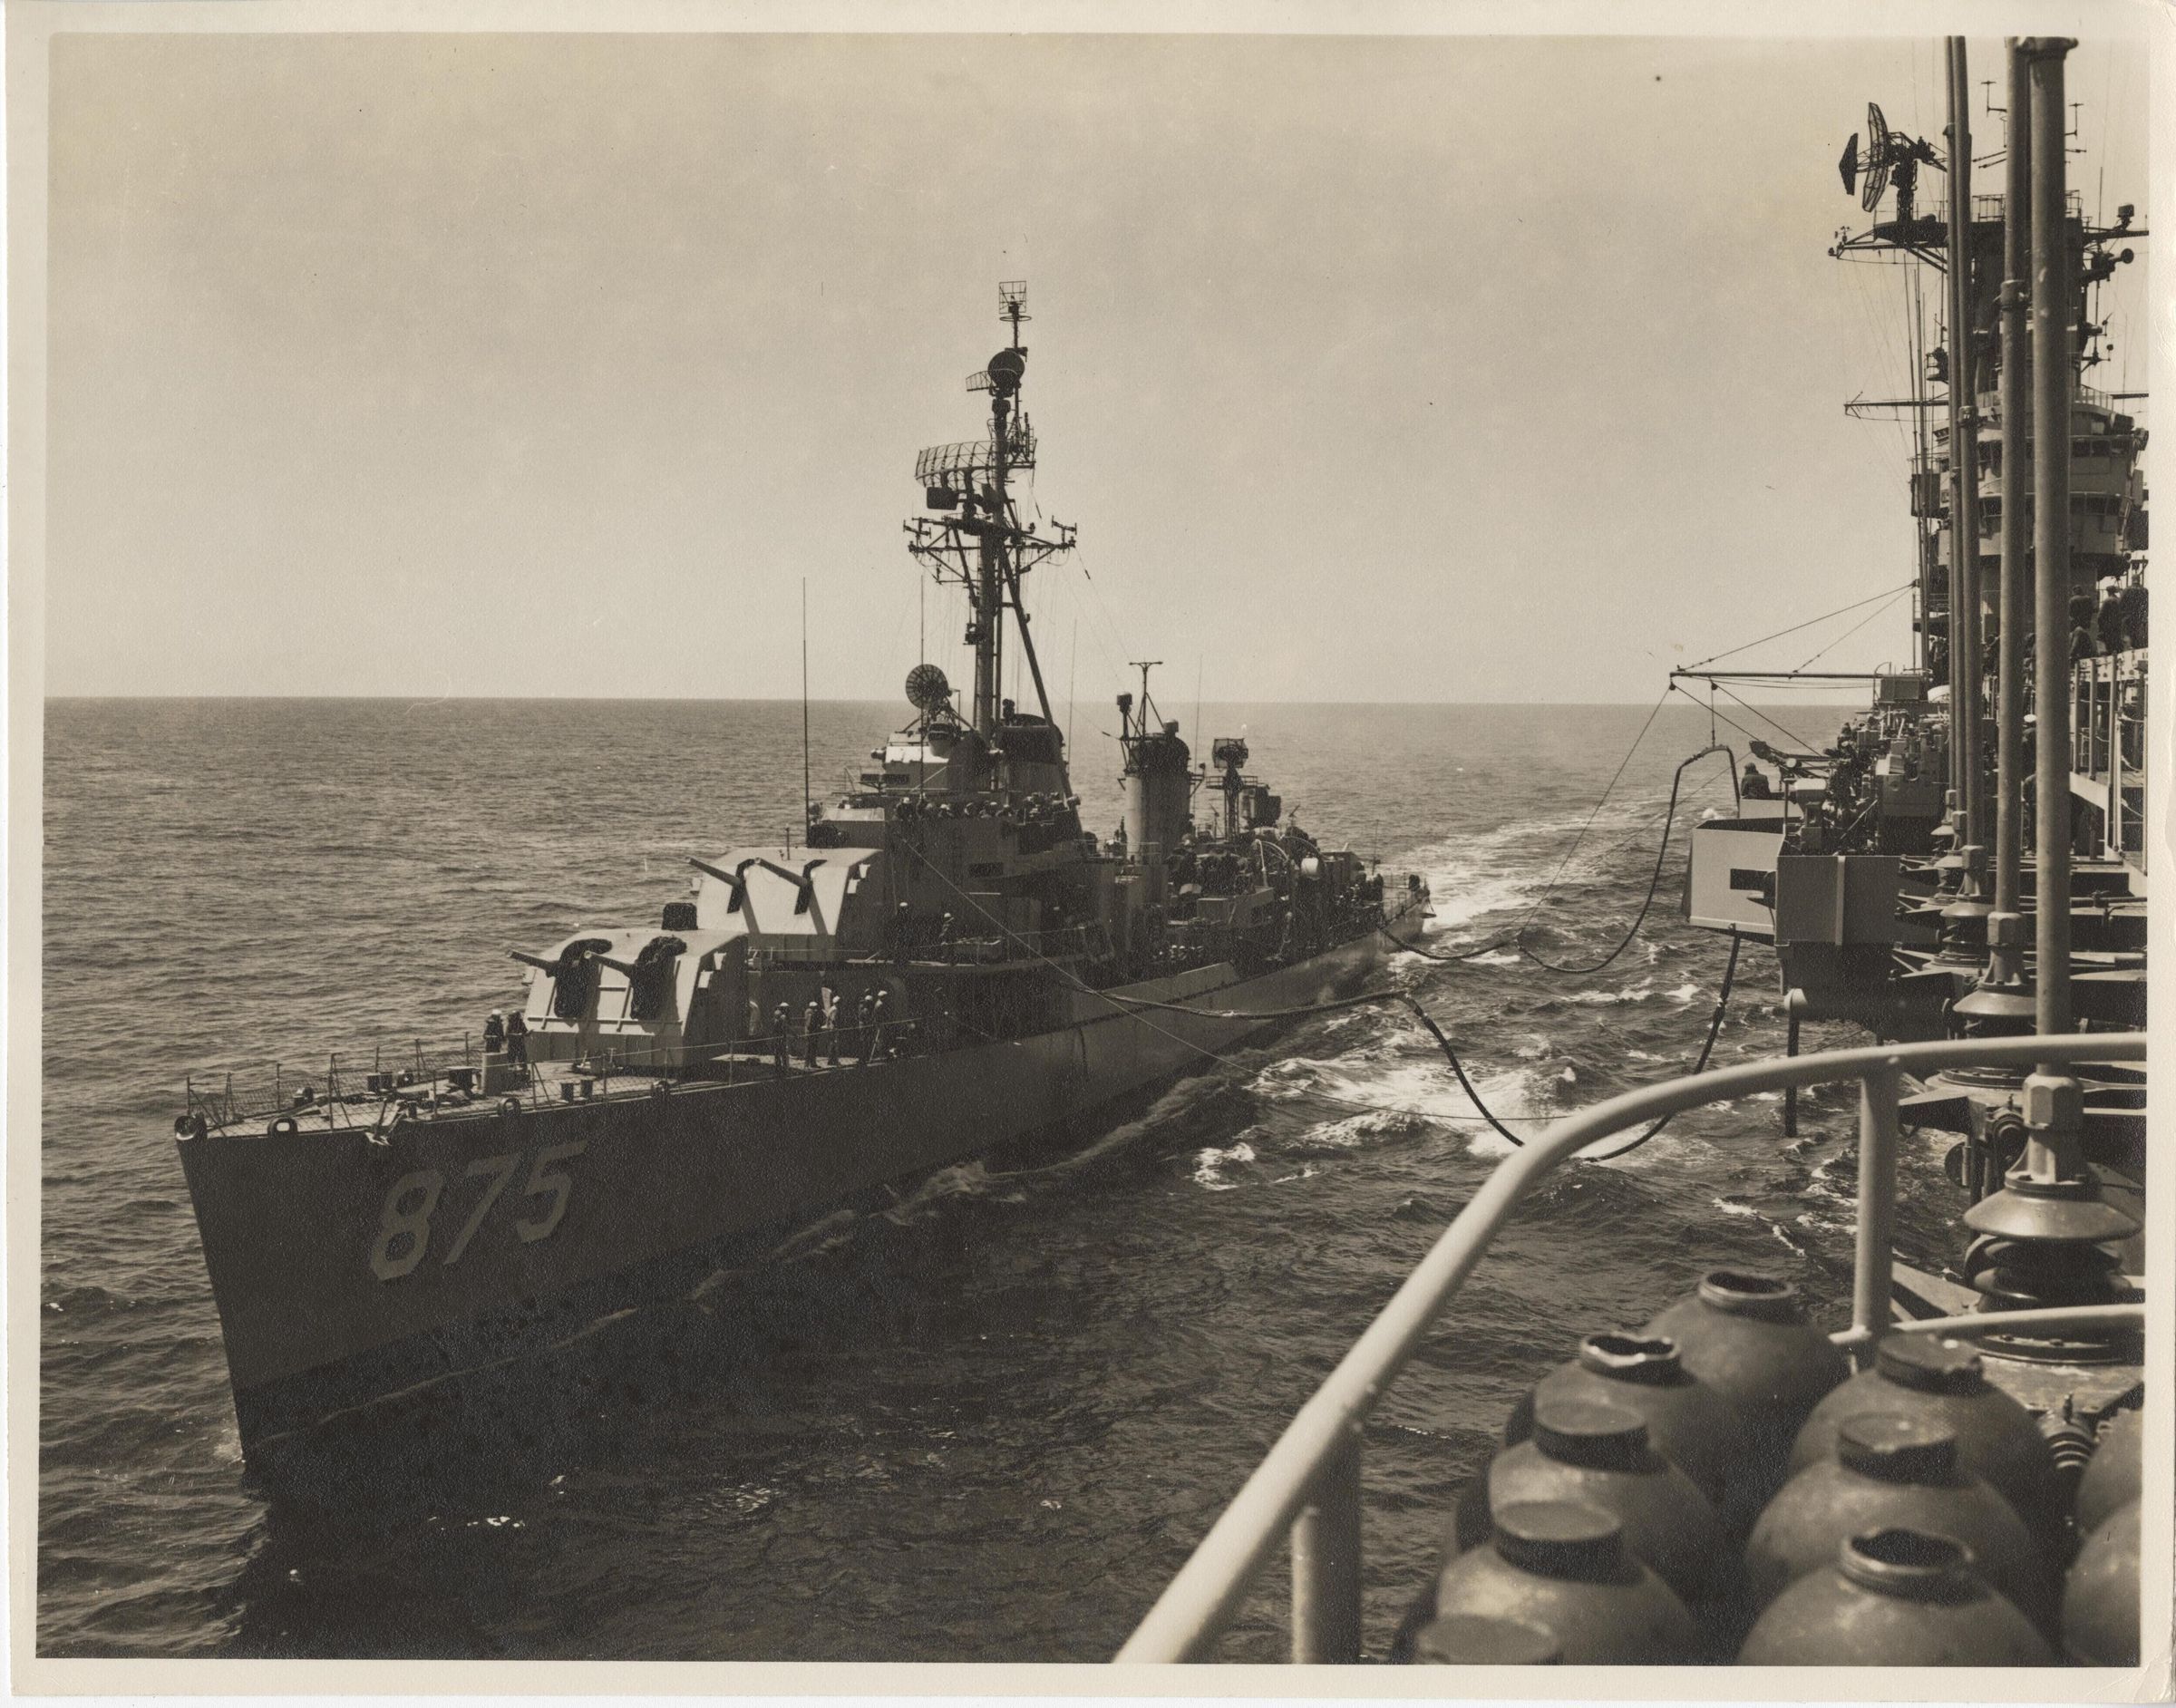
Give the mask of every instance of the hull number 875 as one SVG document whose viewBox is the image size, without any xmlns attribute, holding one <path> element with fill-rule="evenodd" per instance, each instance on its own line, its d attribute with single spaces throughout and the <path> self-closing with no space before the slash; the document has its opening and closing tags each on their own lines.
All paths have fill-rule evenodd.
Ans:
<svg viewBox="0 0 2176 1708">
<path fill-rule="evenodd" d="M 424 1261 L 436 1236 L 452 1232 L 440 1242 L 442 1266 L 457 1265 L 519 1171 L 525 1154 L 520 1151 L 473 1159 L 463 1170 L 462 1182 L 480 1181 L 457 1227 L 451 1213 L 433 1228 L 446 1189 L 446 1178 L 438 1169 L 413 1171 L 394 1182 L 387 1194 L 370 1257 L 372 1271 L 384 1282 L 406 1277 Z M 530 1157 L 524 1182 L 516 1197 L 529 1210 L 513 1222 L 514 1231 L 523 1243 L 549 1238 L 565 1218 L 574 1183 L 561 1165 L 588 1149 L 584 1140 L 543 1148 Z"/>
</svg>

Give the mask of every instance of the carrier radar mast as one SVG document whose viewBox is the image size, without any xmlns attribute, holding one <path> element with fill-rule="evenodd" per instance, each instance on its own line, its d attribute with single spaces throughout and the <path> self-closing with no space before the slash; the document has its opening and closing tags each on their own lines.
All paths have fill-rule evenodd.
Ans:
<svg viewBox="0 0 2176 1708">
<path fill-rule="evenodd" d="M 1074 529 L 1054 520 L 1047 537 L 1023 524 L 1009 488 L 1013 473 L 1035 468 L 1035 442 L 1028 417 L 1017 404 L 1028 354 L 1019 332 L 1026 319 L 1025 280 L 1000 283 L 1001 318 L 1010 326 L 1010 343 L 967 382 L 967 389 L 991 394 L 991 422 L 988 438 L 927 448 L 917 458 L 916 476 L 932 516 L 913 518 L 905 524 L 910 553 L 928 566 L 938 582 L 957 582 L 967 591 L 970 611 L 965 639 L 976 651 L 971 723 L 991 747 L 1001 746 L 1005 612 L 1010 607 L 1044 719 L 1051 721 L 1051 708 L 1020 591 L 1025 573 L 1074 545 Z"/>
</svg>

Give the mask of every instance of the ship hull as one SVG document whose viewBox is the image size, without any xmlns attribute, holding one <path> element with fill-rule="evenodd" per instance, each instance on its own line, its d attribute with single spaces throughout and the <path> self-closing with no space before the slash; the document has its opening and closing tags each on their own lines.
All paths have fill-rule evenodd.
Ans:
<svg viewBox="0 0 2176 1708">
<path fill-rule="evenodd" d="M 1277 1024 L 1271 1014 L 1351 989 L 1400 941 L 1417 938 L 1426 913 L 1418 906 L 1395 917 L 1389 931 L 1345 941 L 1305 962 L 1245 979 L 1229 964 L 1122 988 L 1111 994 L 1213 1006 L 1219 1014 L 1132 1009 L 1081 993 L 1072 1024 L 1035 1036 L 857 1067 L 723 1083 L 685 1081 L 659 1092 L 412 1123 L 380 1140 L 362 1130 L 182 1139 L 180 1146 L 220 1318 L 245 1451 L 559 1343 L 597 1308 L 700 1277 L 703 1255 L 743 1237 L 801 1224 L 830 1208 L 1008 1143 L 1076 1126 L 1083 1116 L 1170 1080 Z"/>
</svg>

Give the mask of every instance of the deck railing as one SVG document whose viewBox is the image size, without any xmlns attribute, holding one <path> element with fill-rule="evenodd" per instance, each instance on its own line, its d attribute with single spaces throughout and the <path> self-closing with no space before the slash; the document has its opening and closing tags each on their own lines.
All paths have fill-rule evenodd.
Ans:
<svg viewBox="0 0 2176 1708">
<path fill-rule="evenodd" d="M 1860 1082 L 1859 1208 L 1851 1327 L 1833 1337 L 1847 1344 L 1868 1340 L 1889 1325 L 1902 1077 L 1963 1066 L 2020 1066 L 2144 1060 L 2142 1033 L 1956 1041 L 1863 1048 L 1763 1061 L 1667 1082 L 1615 1097 L 1559 1121 L 1497 1168 L 1285 1431 L 1119 1654 L 1121 1663 L 1207 1660 L 1281 1539 L 1288 1539 L 1292 1571 L 1291 1657 L 1295 1663 L 1355 1663 L 1362 1657 L 1362 1427 L 1522 1199 L 1550 1172 L 1586 1148 L 1629 1127 L 1712 1102 L 1851 1079 Z M 2142 1322 L 2142 1306 L 2120 1305 L 1937 1319 L 1909 1325 L 1967 1337 L 2012 1327 Z"/>
<path fill-rule="evenodd" d="M 529 1068 L 567 1070 L 561 1076 L 529 1073 L 515 1092 L 494 1092 L 491 1101 L 512 1093 L 537 1106 L 558 1096 L 547 1077 L 612 1079 L 683 1075 L 728 1082 L 773 1076 L 780 1063 L 792 1072 L 817 1071 L 923 1052 L 926 1039 L 918 1019 L 886 1017 L 879 1031 L 850 1019 L 818 1029 L 812 1057 L 805 1031 L 696 1044 L 656 1043 L 641 1037 L 598 1037 L 579 1058 L 552 1057 L 542 1053 L 554 1034 L 529 1033 Z M 199 1119 L 208 1131 L 318 1109 L 361 1103 L 441 1084 L 456 1067 L 481 1073 L 486 1061 L 478 1041 L 465 1036 L 460 1043 L 434 1046 L 420 1040 L 330 1053 L 304 1065 L 283 1062 L 190 1075 L 185 1082 L 184 1123 Z"/>
</svg>

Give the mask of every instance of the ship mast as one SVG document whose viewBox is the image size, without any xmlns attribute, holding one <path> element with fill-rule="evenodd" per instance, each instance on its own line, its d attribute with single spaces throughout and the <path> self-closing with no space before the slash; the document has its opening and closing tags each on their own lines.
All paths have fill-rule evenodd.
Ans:
<svg viewBox="0 0 2176 1708">
<path fill-rule="evenodd" d="M 1001 317 L 1010 328 L 1010 343 L 967 381 L 967 389 L 991 394 L 989 438 L 934 447 L 921 452 L 915 470 L 931 511 L 957 513 L 912 519 L 905 524 L 911 553 L 929 566 L 938 581 L 957 581 L 968 594 L 970 615 L 965 639 L 975 650 L 971 725 L 990 749 L 1001 746 L 1004 720 L 1002 695 L 1005 612 L 1011 609 L 1044 720 L 1054 723 L 1021 591 L 1023 575 L 1075 543 L 1072 527 L 1053 521 L 1049 537 L 1022 525 L 1009 489 L 1013 472 L 1035 467 L 1035 440 L 1019 398 L 1028 352 L 1021 339 L 1025 295 L 1025 281 L 1004 281 L 1000 286 Z"/>
<path fill-rule="evenodd" d="M 974 604 L 979 616 L 974 691 L 974 723 L 978 732 L 994 739 L 998 729 L 1003 664 L 1003 602 L 1012 578 L 1004 526 L 1010 519 L 1008 430 L 1026 358 L 1020 336 L 1025 291 L 1000 285 L 1001 315 L 1009 325 L 1011 344 L 996 356 L 979 380 L 991 393 L 990 480 L 982 495 L 988 512 L 979 531 L 977 596 Z"/>
<path fill-rule="evenodd" d="M 1987 909 L 1978 898 L 1978 872 L 1986 844 L 1980 704 L 1984 667 L 1982 657 L 1977 384 L 1977 309 L 1981 284 L 1975 267 L 1975 227 L 1970 188 L 1969 83 L 1965 37 L 1947 38 L 1949 127 L 1947 170 L 1949 325 L 1948 346 L 1951 503 L 1948 640 L 1953 810 L 1958 855 L 1957 903 L 1944 912 L 1944 926 L 1977 956 Z"/>
</svg>

